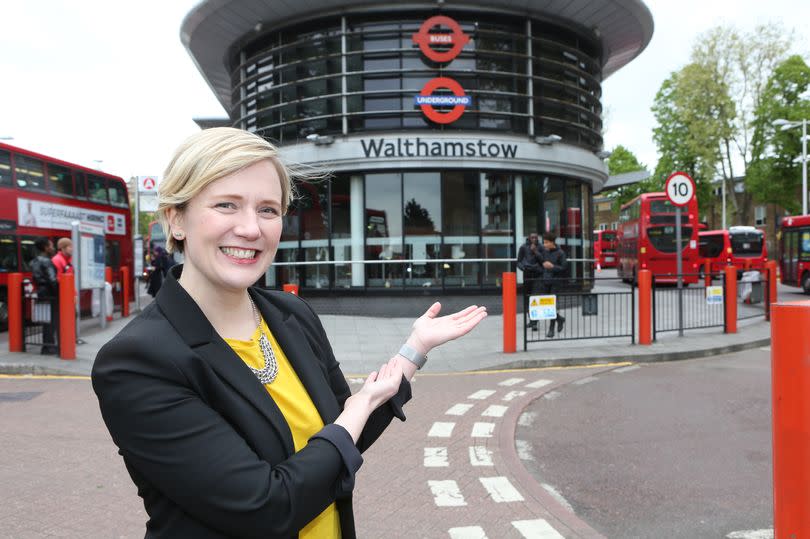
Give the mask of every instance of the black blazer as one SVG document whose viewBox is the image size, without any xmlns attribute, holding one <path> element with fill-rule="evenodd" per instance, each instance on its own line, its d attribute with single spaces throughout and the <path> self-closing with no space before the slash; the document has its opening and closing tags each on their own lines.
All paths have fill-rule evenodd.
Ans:
<svg viewBox="0 0 810 539">
<path fill-rule="evenodd" d="M 351 496 L 355 469 L 362 460 L 357 452 L 370 447 L 395 416 L 404 420 L 401 407 L 411 397 L 409 384 L 404 378 L 398 394 L 372 414 L 355 449 L 346 430 L 333 424 L 351 393 L 320 322 L 306 302 L 292 294 L 252 288 L 248 291 L 308 392 L 326 427 L 332 436 L 314 436 L 305 448 L 295 454 L 291 433 L 280 410 L 258 379 L 215 331 L 195 302 L 177 282 L 182 266 L 173 267 L 155 301 L 100 350 L 93 366 L 92 380 L 104 420 L 145 505 L 149 518 L 146 527 L 146 538 L 205 538 L 250 537 L 261 538 L 292 537 L 332 502 L 337 501 L 343 538 L 355 538 Z M 356 454 L 357 462 L 334 442 L 336 432 L 348 438 L 350 451 Z"/>
</svg>

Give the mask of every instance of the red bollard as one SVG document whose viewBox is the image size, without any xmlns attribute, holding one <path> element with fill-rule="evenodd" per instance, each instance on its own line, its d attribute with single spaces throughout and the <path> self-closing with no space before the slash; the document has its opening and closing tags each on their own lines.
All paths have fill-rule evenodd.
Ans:
<svg viewBox="0 0 810 539">
<path fill-rule="evenodd" d="M 810 355 L 810 335 L 807 330 L 810 325 L 810 301 L 799 301 L 772 305 L 771 341 L 772 345 L 772 411 L 774 527 L 774 538 L 779 539 L 810 537 L 810 433 L 810 366 L 806 360 Z"/>
<path fill-rule="evenodd" d="M 639 344 L 644 345 L 650 345 L 652 342 L 652 332 L 651 323 L 652 317 L 651 304 L 651 294 L 652 274 L 650 270 L 640 270 L 637 277 L 639 298 L 638 302 L 639 314 Z"/>
<path fill-rule="evenodd" d="M 704 281 L 706 287 L 711 286 L 712 282 L 711 268 L 711 264 L 710 260 L 706 259 L 704 261 Z"/>
<path fill-rule="evenodd" d="M 516 276 L 516 272 L 503 272 L 502 277 L 503 332 L 503 353 L 516 353 L 516 315 L 517 293 Z"/>
<path fill-rule="evenodd" d="M 129 306 L 130 288 L 131 284 L 130 282 L 129 267 L 125 266 L 120 267 L 120 272 L 122 284 L 122 317 L 129 317 Z"/>
<path fill-rule="evenodd" d="M 58 331 L 59 351 L 60 358 L 66 360 L 71 360 L 76 359 L 76 316 L 75 299 L 76 301 L 74 275 L 70 274 L 63 274 L 58 277 L 59 291 L 59 301 L 58 305 L 59 311 L 59 327 Z"/>
<path fill-rule="evenodd" d="M 8 312 L 9 352 L 23 352 L 23 319 L 22 296 L 22 279 L 23 277 L 21 273 L 12 273 L 8 274 L 7 292 Z"/>
<path fill-rule="evenodd" d="M 733 266 L 726 266 L 725 271 L 725 287 L 724 291 L 725 311 L 725 333 L 737 333 L 737 269 Z"/>
<path fill-rule="evenodd" d="M 283 284 L 283 291 L 291 293 L 295 295 L 299 295 L 299 285 L 295 284 Z"/>
</svg>

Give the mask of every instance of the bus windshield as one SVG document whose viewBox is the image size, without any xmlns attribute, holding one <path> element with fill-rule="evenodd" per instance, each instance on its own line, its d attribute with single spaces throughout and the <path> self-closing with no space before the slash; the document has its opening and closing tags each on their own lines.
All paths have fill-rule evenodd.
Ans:
<svg viewBox="0 0 810 539">
<path fill-rule="evenodd" d="M 655 226 L 647 229 L 647 235 L 652 246 L 661 253 L 676 253 L 676 230 L 674 226 Z M 692 226 L 681 226 L 681 252 L 688 245 L 692 232 Z"/>
<path fill-rule="evenodd" d="M 699 242 L 699 250 L 700 256 L 707 258 L 717 258 L 723 254 L 724 244 L 724 236 L 721 234 L 712 234 L 710 235 L 700 235 Z"/>
<path fill-rule="evenodd" d="M 741 255 L 762 255 L 763 235 L 755 232 L 748 232 L 746 233 L 740 233 L 730 234 L 731 247 L 734 254 Z"/>
</svg>

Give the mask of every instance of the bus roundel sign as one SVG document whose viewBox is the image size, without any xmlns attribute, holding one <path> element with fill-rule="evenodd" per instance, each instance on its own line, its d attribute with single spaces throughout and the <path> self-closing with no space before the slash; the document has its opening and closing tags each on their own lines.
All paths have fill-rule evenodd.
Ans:
<svg viewBox="0 0 810 539">
<path fill-rule="evenodd" d="M 665 187 L 666 196 L 671 203 L 676 206 L 685 206 L 692 200 L 695 195 L 695 185 L 693 179 L 687 174 L 683 172 L 676 172 L 669 176 L 666 182 Z"/>
</svg>

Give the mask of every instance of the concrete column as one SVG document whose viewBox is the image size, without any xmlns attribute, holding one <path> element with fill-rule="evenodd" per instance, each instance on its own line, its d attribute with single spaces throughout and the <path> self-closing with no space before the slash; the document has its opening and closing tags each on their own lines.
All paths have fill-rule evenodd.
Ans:
<svg viewBox="0 0 810 539">
<path fill-rule="evenodd" d="M 364 189 L 363 176 L 354 175 L 350 177 L 350 198 L 351 232 L 351 257 L 352 261 L 364 259 L 364 239 L 365 235 L 364 202 Z M 352 286 L 363 287 L 365 283 L 365 277 L 364 264 L 360 263 L 352 263 Z"/>
<path fill-rule="evenodd" d="M 524 225 L 523 204 L 523 200 L 522 175 L 515 175 L 514 180 L 514 201 L 515 223 L 515 236 L 516 246 L 515 253 L 517 254 L 524 241 L 523 232 Z M 523 284 L 523 272 L 518 269 L 517 272 L 517 280 L 518 284 Z"/>
</svg>

